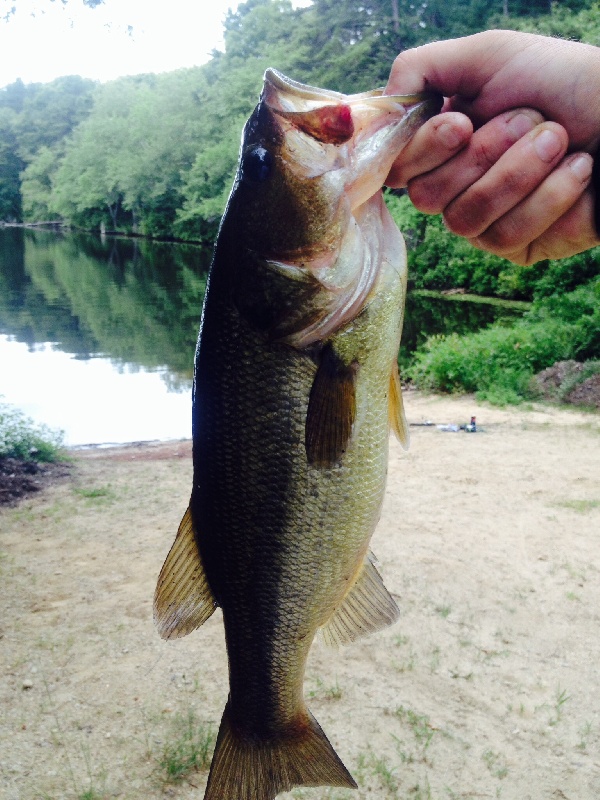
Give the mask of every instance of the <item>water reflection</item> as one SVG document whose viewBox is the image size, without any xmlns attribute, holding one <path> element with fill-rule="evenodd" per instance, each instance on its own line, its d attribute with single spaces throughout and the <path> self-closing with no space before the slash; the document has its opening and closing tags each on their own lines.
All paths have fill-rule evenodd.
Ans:
<svg viewBox="0 0 600 800">
<path fill-rule="evenodd" d="M 191 387 L 182 385 L 180 391 L 168 391 L 169 376 L 166 370 L 147 371 L 135 370 L 125 365 L 118 369 L 114 361 L 106 358 L 90 358 L 85 360 L 45 345 L 32 347 L 0 335 L 0 363 L 2 367 L 0 391 L 5 401 L 16 406 L 36 422 L 65 432 L 65 443 L 70 446 L 94 443 L 119 443 L 144 440 L 189 438 L 191 434 Z"/>
<path fill-rule="evenodd" d="M 84 357 L 96 354 L 148 368 L 167 366 L 174 376 L 191 377 L 190 354 L 194 349 L 210 254 L 209 249 L 188 245 L 176 245 L 132 239 L 99 238 L 80 234 L 64 235 L 43 231 L 0 229 L 0 331 L 28 344 L 55 342 L 55 348 Z"/>
<path fill-rule="evenodd" d="M 36 420 L 65 430 L 68 444 L 190 436 L 190 396 L 194 350 L 210 252 L 205 248 L 123 239 L 101 239 L 83 235 L 66 236 L 43 231 L 0 229 L 0 396 L 17 405 Z"/>
<path fill-rule="evenodd" d="M 211 249 L 190 245 L 158 243 L 137 239 L 100 238 L 87 235 L 5 228 L 0 230 L 0 394 L 38 421 L 65 430 L 68 444 L 175 438 L 190 436 L 190 396 L 195 344 Z M 466 332 L 486 325 L 512 312 L 491 306 L 409 295 L 400 358 L 402 364 L 431 333 Z"/>
</svg>

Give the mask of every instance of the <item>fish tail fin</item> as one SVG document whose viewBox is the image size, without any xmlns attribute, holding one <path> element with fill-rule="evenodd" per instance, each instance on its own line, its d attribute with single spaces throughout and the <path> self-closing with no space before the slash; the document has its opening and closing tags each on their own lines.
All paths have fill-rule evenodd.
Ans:
<svg viewBox="0 0 600 800">
<path fill-rule="evenodd" d="M 245 735 L 235 730 L 231 720 L 230 705 L 228 701 L 223 715 L 217 739 L 204 800 L 272 800 L 281 792 L 288 791 L 296 786 L 333 786 L 357 788 L 356 784 L 313 716 L 306 710 L 300 719 L 291 725 L 288 732 L 278 738 L 263 739 Z"/>
</svg>

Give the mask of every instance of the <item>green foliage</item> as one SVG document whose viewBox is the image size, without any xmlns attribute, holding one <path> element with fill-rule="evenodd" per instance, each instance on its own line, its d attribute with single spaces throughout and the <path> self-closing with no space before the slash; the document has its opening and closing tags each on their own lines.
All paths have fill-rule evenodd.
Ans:
<svg viewBox="0 0 600 800">
<path fill-rule="evenodd" d="M 453 335 L 431 337 L 417 353 L 413 365 L 406 370 L 408 375 L 420 388 L 445 392 L 477 392 L 479 397 L 501 404 L 518 402 L 534 393 L 531 384 L 533 375 L 559 361 L 570 359 L 597 359 L 600 355 L 600 278 L 565 295 L 557 295 L 537 301 L 531 311 L 513 326 L 494 325 L 472 334 L 463 336 Z"/>
<path fill-rule="evenodd" d="M 411 364 L 414 352 L 423 345 L 429 336 L 452 333 L 463 335 L 493 324 L 510 325 L 518 319 L 529 306 L 511 301 L 477 297 L 469 294 L 445 297 L 434 291 L 424 290 L 412 290 L 408 292 L 399 358 L 399 365 L 402 371 Z"/>
<path fill-rule="evenodd" d="M 162 754 L 159 760 L 159 765 L 165 782 L 177 783 L 184 779 L 190 772 L 208 769 L 215 740 L 214 732 L 211 725 L 204 724 L 198 720 L 194 711 L 190 709 L 186 716 L 177 714 L 173 721 L 171 738 L 164 745 Z"/>
<path fill-rule="evenodd" d="M 298 80 L 346 92 L 356 92 L 384 84 L 395 56 L 403 49 L 437 39 L 457 37 L 490 27 L 490 15 L 500 13 L 501 5 L 482 0 L 432 0 L 414 3 L 409 0 L 314 0 L 308 7 L 293 9 L 290 0 L 247 0 L 225 18 L 225 53 L 216 52 L 205 66 L 163 74 L 122 78 L 99 87 L 76 76 L 61 78 L 47 85 L 15 83 L 0 91 L 0 219 L 31 221 L 59 217 L 79 227 L 140 233 L 148 236 L 206 240 L 213 239 L 233 180 L 242 126 L 256 102 L 266 66 L 274 66 Z M 449 252 L 440 220 L 422 228 L 421 253 L 429 276 L 420 285 L 444 287 L 456 283 L 456 271 L 471 291 L 524 297 L 519 275 L 513 275 L 501 260 L 473 255 L 464 242 L 455 242 L 451 260 L 439 257 Z M 550 30 L 590 41 L 598 15 L 597 6 L 583 0 L 571 0 L 568 13 L 563 4 L 550 8 L 546 0 L 508 0 L 506 26 L 555 26 Z"/>
<path fill-rule="evenodd" d="M 19 186 L 19 175 L 24 165 L 23 161 L 18 152 L 18 146 L 14 128 L 16 112 L 10 107 L 0 105 L 0 219 L 7 221 L 20 221 L 22 214 L 22 204 Z"/>
<path fill-rule="evenodd" d="M 25 220 L 44 221 L 52 219 L 53 213 L 51 209 L 52 179 L 57 167 L 57 157 L 55 152 L 50 148 L 44 145 L 36 153 L 21 176 L 21 191 L 23 199 L 23 216 Z"/>
<path fill-rule="evenodd" d="M 15 134 L 19 144 L 19 153 L 25 162 L 29 162 L 41 146 L 52 147 L 66 138 L 90 112 L 92 105 L 92 95 L 95 85 L 93 81 L 76 76 L 59 77 L 48 84 L 30 84 L 25 87 L 25 94 L 21 109 L 15 121 Z"/>
<path fill-rule="evenodd" d="M 50 462 L 58 460 L 60 456 L 60 450 L 63 444 L 63 436 L 62 432 L 53 431 L 47 427 L 37 425 L 19 410 L 12 406 L 3 402 L 0 395 L 0 458 L 14 458 L 35 461 Z"/>
<path fill-rule="evenodd" d="M 536 264 L 534 268 L 519 268 L 520 274 L 524 277 L 529 275 L 532 296 L 537 299 L 554 295 L 561 295 L 572 291 L 582 284 L 592 281 L 600 272 L 600 246 L 580 254 L 559 260 L 544 261 Z"/>
<path fill-rule="evenodd" d="M 0 219 L 13 220 L 61 217 L 77 226 L 197 240 L 213 239 L 235 172 L 242 125 L 256 103 L 265 67 L 274 66 L 302 81 L 350 93 L 384 84 L 394 57 L 403 49 L 437 39 L 461 36 L 490 27 L 491 18 L 498 24 L 595 41 L 600 28 L 598 4 L 577 0 L 550 6 L 547 0 L 507 0 L 508 17 L 499 17 L 500 3 L 491 7 L 487 0 L 412 2 L 408 0 L 314 0 L 309 7 L 294 9 L 289 0 L 248 0 L 226 16 L 224 53 L 217 53 L 202 67 L 165 74 L 123 78 L 99 87 L 77 76 L 63 77 L 47 85 L 15 83 L 0 91 Z M 422 280 L 415 274 L 415 285 L 443 288 L 461 284 L 478 293 L 527 296 L 527 280 L 495 257 L 476 255 L 458 239 L 450 249 L 440 220 L 421 226 L 418 259 L 423 259 Z"/>
<path fill-rule="evenodd" d="M 405 236 L 409 250 L 408 257 L 409 280 L 414 287 L 441 290 L 460 287 L 471 293 L 487 296 L 503 295 L 501 275 L 513 269 L 506 260 L 474 248 L 466 240 L 452 234 L 444 227 L 441 217 L 432 217 L 416 210 L 407 196 L 399 197 L 387 193 L 386 200 L 393 217 Z M 509 293 L 508 297 L 519 297 L 519 293 Z"/>
<path fill-rule="evenodd" d="M 507 29 L 519 30 L 579 41 L 598 46 L 600 45 L 600 5 L 596 2 L 588 2 L 576 0 L 569 2 L 546 2 L 542 3 L 543 13 L 534 16 L 528 2 L 523 4 L 523 15 L 516 15 L 509 2 L 509 16 L 496 14 L 489 19 L 490 27 L 501 27 Z"/>
<path fill-rule="evenodd" d="M 54 181 L 53 194 L 53 207 L 66 218 L 84 227 L 94 227 L 102 223 L 110 229 L 130 230 L 152 236 L 170 236 L 177 208 L 181 205 L 182 172 L 191 166 L 196 152 L 195 131 L 201 112 L 196 95 L 198 69 L 158 76 L 141 76 L 115 81 L 97 89 L 93 112 L 79 127 L 69 144 Z"/>
<path fill-rule="evenodd" d="M 570 343 L 571 353 L 570 357 L 582 361 L 600 357 L 600 277 L 580 286 L 573 291 L 563 294 L 560 290 L 548 297 L 544 297 L 537 301 L 526 318 L 529 324 L 547 326 L 557 321 L 570 329 L 572 337 Z"/>
<path fill-rule="evenodd" d="M 50 190 L 48 176 L 56 170 L 57 161 L 62 155 L 65 140 L 91 110 L 93 82 L 75 75 L 57 79 L 48 84 L 24 84 L 20 80 L 0 90 L 0 219 L 10 221 L 21 221 L 23 215 L 27 219 L 46 219 L 48 214 Z M 28 170 L 30 163 L 39 159 L 39 163 L 27 178 L 21 183 L 21 173 Z"/>
</svg>

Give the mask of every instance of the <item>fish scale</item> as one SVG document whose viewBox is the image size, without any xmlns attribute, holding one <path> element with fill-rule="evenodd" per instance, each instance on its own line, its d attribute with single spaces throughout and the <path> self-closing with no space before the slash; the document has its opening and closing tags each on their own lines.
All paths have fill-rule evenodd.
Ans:
<svg viewBox="0 0 600 800">
<path fill-rule="evenodd" d="M 303 681 L 308 651 L 319 628 L 329 644 L 345 644 L 394 622 L 399 612 L 376 570 L 368 546 L 380 513 L 385 487 L 390 427 L 406 441 L 397 363 L 406 288 L 406 261 L 403 240 L 390 218 L 379 190 L 387 171 L 416 128 L 441 106 L 439 97 L 384 98 L 380 91 L 348 96 L 301 85 L 269 69 L 259 105 L 245 127 L 238 172 L 219 233 L 204 302 L 195 367 L 193 408 L 194 472 L 190 505 L 159 577 L 155 599 L 155 618 L 162 637 L 174 638 L 191 632 L 222 606 L 228 657 L 230 693 L 218 733 L 205 800 L 268 800 L 296 785 L 357 786 L 304 702 Z"/>
</svg>

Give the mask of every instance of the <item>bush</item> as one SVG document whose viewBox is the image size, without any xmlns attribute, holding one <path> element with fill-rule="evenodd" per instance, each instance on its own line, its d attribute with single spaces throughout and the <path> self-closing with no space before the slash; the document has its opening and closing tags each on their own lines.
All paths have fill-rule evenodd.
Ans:
<svg viewBox="0 0 600 800">
<path fill-rule="evenodd" d="M 455 334 L 430 338 L 422 350 L 417 351 L 414 364 L 406 371 L 408 375 L 420 388 L 445 392 L 477 392 L 479 397 L 499 403 L 514 403 L 528 395 L 528 386 L 534 374 L 558 360 L 563 360 L 570 357 L 572 334 L 571 326 L 564 326 L 558 322 L 532 325 L 522 322 L 510 328 L 495 326 L 461 337 Z"/>
<path fill-rule="evenodd" d="M 64 436 L 63 432 L 52 430 L 45 426 L 39 426 L 17 409 L 0 401 L 0 458 L 15 458 L 34 461 L 51 462 L 59 459 Z"/>
<path fill-rule="evenodd" d="M 445 392 L 476 392 L 478 397 L 499 404 L 514 403 L 536 394 L 531 382 L 534 375 L 558 361 L 571 359 L 586 360 L 600 358 L 600 278 L 596 281 L 579 287 L 573 292 L 537 301 L 529 312 L 513 326 L 493 325 L 477 332 L 462 336 L 452 335 L 431 337 L 416 353 L 414 363 L 404 372 L 421 389 Z"/>
<path fill-rule="evenodd" d="M 531 310 L 524 318 L 529 322 L 543 324 L 557 320 L 572 326 L 573 339 L 572 344 L 572 357 L 581 361 L 600 358 L 600 277 L 595 280 L 578 287 L 573 291 L 563 294 L 559 292 L 549 297 L 543 298 L 535 302 Z"/>
</svg>

